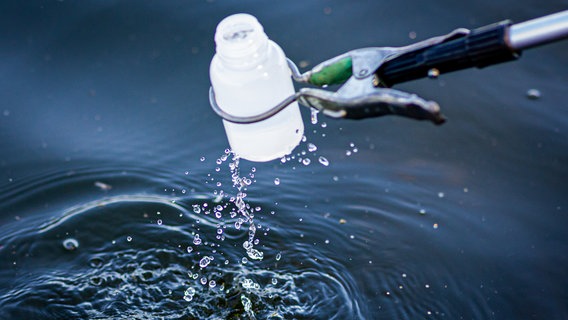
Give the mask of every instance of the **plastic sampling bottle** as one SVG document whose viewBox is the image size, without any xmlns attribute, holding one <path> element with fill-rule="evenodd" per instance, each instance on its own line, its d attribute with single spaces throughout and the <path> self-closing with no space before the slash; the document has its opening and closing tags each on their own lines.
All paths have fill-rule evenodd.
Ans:
<svg viewBox="0 0 568 320">
<path fill-rule="evenodd" d="M 210 77 L 219 107 L 229 114 L 237 116 L 251 116 L 259 114 L 270 109 L 295 92 L 284 52 L 278 45 L 269 39 L 257 19 L 249 14 L 236 14 L 223 19 L 217 27 L 215 37 L 216 53 L 212 60 L 210 68 Z M 300 143 L 304 131 L 304 127 L 298 105 L 294 103 L 272 117 L 257 123 L 247 124 L 236 124 L 223 120 L 224 127 L 232 151 L 240 157 L 248 160 L 260 162 L 273 160 L 288 154 Z"/>
</svg>

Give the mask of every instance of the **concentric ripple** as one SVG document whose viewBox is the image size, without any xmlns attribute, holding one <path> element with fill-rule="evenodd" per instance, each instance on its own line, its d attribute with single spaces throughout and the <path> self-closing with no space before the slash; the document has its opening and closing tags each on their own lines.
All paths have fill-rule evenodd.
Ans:
<svg viewBox="0 0 568 320">
<path fill-rule="evenodd" d="M 35 191 L 10 202 L 10 208 L 19 208 L 16 219 L 2 226 L 0 242 L 0 318 L 8 318 L 161 319 L 338 319 L 361 318 L 360 302 L 350 274 L 343 266 L 325 258 L 316 248 L 295 244 L 286 230 L 256 223 L 254 245 L 264 255 L 262 260 L 251 259 L 242 245 L 250 240 L 250 228 L 237 228 L 240 216 L 233 214 L 239 210 L 228 198 L 214 197 L 200 191 L 198 183 L 189 179 L 172 183 L 188 184 L 187 189 L 192 191 L 178 195 L 163 195 L 160 174 L 143 170 L 75 171 L 73 175 L 52 173 L 47 179 L 29 179 L 33 186 L 23 182 L 15 189 Z M 50 195 L 50 202 L 59 204 L 49 208 L 26 205 L 31 202 L 40 203 L 37 198 L 41 193 Z M 270 212 L 271 208 L 265 203 L 248 204 L 258 216 Z M 119 188 L 123 181 L 135 181 L 140 188 Z M 65 202 L 66 195 L 74 201 Z M 245 220 L 239 222 L 243 225 L 251 222 Z M 77 200 L 82 198 L 90 199 L 83 202 Z"/>
</svg>

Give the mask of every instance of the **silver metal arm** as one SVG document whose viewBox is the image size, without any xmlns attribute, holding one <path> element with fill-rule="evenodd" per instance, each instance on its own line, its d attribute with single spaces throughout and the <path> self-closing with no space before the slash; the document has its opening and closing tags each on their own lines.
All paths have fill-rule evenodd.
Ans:
<svg viewBox="0 0 568 320">
<path fill-rule="evenodd" d="M 512 25 L 509 31 L 509 44 L 512 49 L 517 50 L 521 50 L 538 46 L 563 39 L 568 37 L 568 10 L 524 22 Z"/>
</svg>

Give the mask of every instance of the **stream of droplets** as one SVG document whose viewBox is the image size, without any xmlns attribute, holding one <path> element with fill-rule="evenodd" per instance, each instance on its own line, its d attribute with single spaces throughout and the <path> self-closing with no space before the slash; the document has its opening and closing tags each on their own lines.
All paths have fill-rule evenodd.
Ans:
<svg viewBox="0 0 568 320">
<path fill-rule="evenodd" d="M 259 240 L 256 236 L 258 230 L 262 229 L 261 225 L 255 223 L 255 212 L 261 211 L 260 207 L 252 207 L 246 200 L 248 187 L 255 182 L 256 167 L 252 167 L 248 173 L 243 173 L 239 166 L 240 158 L 228 148 L 216 161 L 215 171 L 220 172 L 224 164 L 228 163 L 232 185 L 236 194 L 232 195 L 223 189 L 222 179 L 215 179 L 208 174 L 205 184 L 213 184 L 216 188 L 213 192 L 215 197 L 211 203 L 193 204 L 193 211 L 197 214 L 204 214 L 210 217 L 214 216 L 219 223 L 217 224 L 216 239 L 224 241 L 227 226 L 233 226 L 235 230 L 239 230 L 248 225 L 247 238 L 241 243 L 247 255 L 240 258 L 239 264 L 243 267 L 251 261 L 259 261 L 264 259 L 264 253 L 258 249 Z M 213 254 L 209 255 L 205 254 L 200 257 L 198 270 L 194 268 L 187 274 L 205 289 L 205 288 L 230 291 L 222 282 L 218 283 L 213 277 L 217 272 L 218 264 L 211 264 L 215 259 L 214 254 L 224 254 L 213 250 Z M 305 135 L 302 139 L 302 145 L 298 147 L 296 153 L 285 156 L 280 159 L 280 163 L 295 162 L 307 166 L 313 163 L 312 159 L 317 159 L 320 165 L 327 167 L 331 164 L 325 157 L 318 154 L 316 145 L 307 141 Z M 255 314 L 253 310 L 253 303 L 247 294 L 249 290 L 259 290 L 261 285 L 244 276 L 238 284 L 246 290 L 240 294 L 240 301 L 245 312 L 250 319 L 255 319 Z M 184 299 L 189 302 L 193 300 L 196 295 L 196 288 L 190 286 L 185 290 Z M 195 232 L 192 242 L 195 247 L 205 244 L 199 234 Z M 318 124 L 317 112 L 312 112 L 311 119 L 312 124 Z M 274 178 L 274 185 L 280 185 L 280 178 Z M 222 257 L 225 265 L 229 264 L 229 258 Z M 191 246 L 187 246 L 188 254 L 195 249 Z M 210 267 L 212 272 L 207 277 L 206 268 Z M 327 123 L 323 122 L 319 125 L 326 129 Z M 276 254 L 276 261 L 280 260 L 281 254 Z M 264 228 L 265 236 L 271 228 Z M 277 277 L 273 277 L 272 284 L 278 281 Z M 206 161 L 205 157 L 201 157 L 201 162 Z M 230 218 L 226 217 L 227 211 Z M 352 143 L 349 147 L 355 147 Z M 221 274 L 217 274 L 220 280 Z M 225 209 L 230 207 L 230 211 Z"/>
</svg>

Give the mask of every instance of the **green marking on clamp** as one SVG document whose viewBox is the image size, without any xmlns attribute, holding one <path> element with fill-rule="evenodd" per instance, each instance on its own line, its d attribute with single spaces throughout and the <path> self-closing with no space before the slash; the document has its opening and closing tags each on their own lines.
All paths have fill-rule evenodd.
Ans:
<svg viewBox="0 0 568 320">
<path fill-rule="evenodd" d="M 338 84 L 344 83 L 346 81 L 352 76 L 352 61 L 351 57 L 347 57 L 327 66 L 323 67 L 320 71 L 310 74 L 309 83 L 318 86 Z"/>
</svg>

